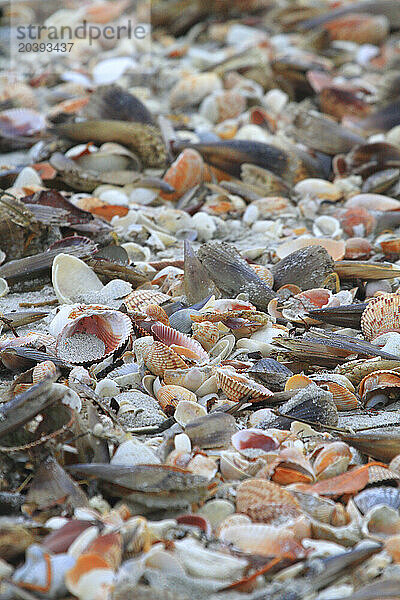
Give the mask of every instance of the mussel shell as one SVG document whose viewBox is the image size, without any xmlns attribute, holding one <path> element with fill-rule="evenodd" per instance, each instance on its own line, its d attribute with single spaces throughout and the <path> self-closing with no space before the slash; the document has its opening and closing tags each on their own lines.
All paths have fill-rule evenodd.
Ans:
<svg viewBox="0 0 400 600">
<path fill-rule="evenodd" d="M 347 327 L 355 329 L 361 329 L 361 316 L 367 305 L 366 303 L 361 303 L 359 304 L 354 304 L 346 306 L 324 308 L 320 309 L 316 309 L 308 311 L 308 314 L 315 319 L 323 322 L 342 327 Z"/>
<path fill-rule="evenodd" d="M 189 437 L 193 446 L 197 446 L 201 448 L 209 448 L 226 446 L 230 443 L 231 437 L 237 430 L 235 420 L 231 415 L 220 412 L 215 412 L 206 416 L 197 418 L 189 423 L 185 428 L 185 432 Z"/>
<path fill-rule="evenodd" d="M 271 269 L 274 277 L 274 288 L 278 289 L 284 285 L 289 284 L 294 284 L 304 290 L 322 287 L 326 278 L 334 269 L 334 262 L 326 250 L 321 246 L 309 246 L 293 252 L 284 258 Z"/>
<path fill-rule="evenodd" d="M 383 487 L 374 487 L 366 489 L 354 496 L 353 500 L 360 511 L 364 515 L 368 513 L 370 509 L 377 505 L 383 505 L 388 506 L 396 510 L 400 509 L 400 489 L 385 486 Z"/>
<path fill-rule="evenodd" d="M 255 363 L 249 370 L 249 373 L 258 381 L 264 382 L 271 391 L 282 391 L 287 380 L 293 373 L 286 366 L 271 358 L 263 358 Z"/>
</svg>

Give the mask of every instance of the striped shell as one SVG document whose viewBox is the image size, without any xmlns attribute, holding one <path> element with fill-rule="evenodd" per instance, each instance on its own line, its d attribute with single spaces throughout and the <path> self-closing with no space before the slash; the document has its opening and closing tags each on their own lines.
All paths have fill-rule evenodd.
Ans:
<svg viewBox="0 0 400 600">
<path fill-rule="evenodd" d="M 123 302 L 129 312 L 137 312 L 135 311 L 143 312 L 146 310 L 147 306 L 155 304 L 159 305 L 168 301 L 170 301 L 171 297 L 156 290 L 136 290 L 124 298 Z"/>
<path fill-rule="evenodd" d="M 164 385 L 158 390 L 157 395 L 157 399 L 160 405 L 164 412 L 168 414 L 173 414 L 175 408 L 177 407 L 178 403 L 184 400 L 192 402 L 197 402 L 197 398 L 195 394 L 188 390 L 183 387 L 175 385 Z"/>
<path fill-rule="evenodd" d="M 164 309 L 157 304 L 149 304 L 145 309 L 145 313 L 151 318 L 165 325 L 165 326 L 169 326 L 169 319 L 167 314 Z"/>
<path fill-rule="evenodd" d="M 129 316 L 119 311 L 100 305 L 78 305 L 69 313 L 66 325 L 62 329 L 57 338 L 56 347 L 56 353 L 58 357 L 73 364 L 81 364 L 97 362 L 110 355 L 121 347 L 128 339 L 132 332 L 132 324 Z M 71 355 L 71 348 L 68 342 L 75 334 L 91 335 L 99 339 L 104 345 L 104 349 L 97 348 L 94 344 L 90 350 L 86 348 L 84 353 L 80 356 Z"/>
<path fill-rule="evenodd" d="M 343 411 L 354 410 L 361 407 L 359 401 L 354 393 L 350 391 L 347 387 L 336 382 L 331 381 L 327 380 L 319 381 L 317 379 L 316 383 L 321 387 L 328 390 L 332 394 L 334 403 L 339 411 Z"/>
<path fill-rule="evenodd" d="M 173 328 L 156 322 L 151 328 L 152 333 L 161 341 L 168 346 L 185 348 L 192 352 L 194 356 L 187 355 L 188 358 L 193 358 L 196 360 L 208 360 L 209 358 L 207 353 L 198 342 L 183 334 Z"/>
<path fill-rule="evenodd" d="M 55 376 L 57 372 L 57 368 L 55 364 L 51 361 L 45 361 L 38 364 L 33 368 L 32 376 L 32 380 L 33 384 L 35 384 L 44 379 L 51 376 Z"/>
<path fill-rule="evenodd" d="M 218 385 L 230 400 L 238 401 L 245 396 L 250 395 L 249 401 L 256 402 L 267 398 L 272 395 L 271 391 L 265 387 L 251 380 L 242 374 L 237 373 L 230 369 L 219 368 L 216 372 L 217 381 Z"/>
<path fill-rule="evenodd" d="M 199 323 L 193 323 L 192 328 L 193 334 L 192 339 L 198 341 L 205 350 L 209 350 L 215 345 L 219 338 L 220 331 L 217 325 L 209 321 L 204 321 Z"/>
<path fill-rule="evenodd" d="M 298 516 L 301 511 L 298 501 L 293 497 L 291 493 L 275 483 L 262 479 L 248 479 L 239 484 L 236 491 L 236 508 L 237 512 L 246 514 L 254 521 L 267 523 L 278 518 L 286 519 L 285 518 Z"/>
<path fill-rule="evenodd" d="M 365 376 L 360 383 L 359 388 L 360 395 L 364 400 L 368 395 L 368 394 L 376 390 L 381 390 L 395 388 L 400 388 L 400 373 L 389 370 L 377 370 Z"/>
<path fill-rule="evenodd" d="M 154 342 L 143 349 L 143 359 L 146 366 L 153 374 L 163 378 L 165 370 L 170 369 L 183 369 L 188 368 L 185 362 L 177 353 L 162 342 Z"/>
<path fill-rule="evenodd" d="M 385 294 L 371 300 L 363 312 L 361 319 L 361 328 L 366 340 L 371 341 L 383 334 L 389 332 L 396 332 L 400 333 L 400 294 L 392 293 L 394 294 Z"/>
<path fill-rule="evenodd" d="M 272 272 L 265 266 L 256 264 L 252 264 L 251 267 L 256 273 L 264 283 L 266 283 L 269 287 L 273 287 L 274 280 Z"/>
</svg>

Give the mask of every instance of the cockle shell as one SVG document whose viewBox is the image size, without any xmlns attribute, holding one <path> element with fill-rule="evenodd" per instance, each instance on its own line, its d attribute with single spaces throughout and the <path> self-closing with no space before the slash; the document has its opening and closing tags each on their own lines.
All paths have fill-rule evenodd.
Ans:
<svg viewBox="0 0 400 600">
<path fill-rule="evenodd" d="M 219 386 L 229 399 L 234 401 L 238 401 L 247 395 L 249 402 L 255 402 L 267 398 L 272 395 L 272 392 L 266 388 L 243 375 L 235 372 L 234 370 L 226 368 L 219 368 L 216 372 L 217 381 Z"/>
<path fill-rule="evenodd" d="M 156 290 L 135 290 L 124 298 L 123 302 L 129 312 L 133 312 L 137 311 L 142 312 L 146 309 L 148 305 L 152 304 L 156 304 L 160 305 L 171 300 L 170 296 Z"/>
<path fill-rule="evenodd" d="M 281 518 L 283 523 L 285 518 L 298 517 L 301 513 L 300 505 L 290 492 L 275 483 L 262 479 L 250 479 L 243 482 L 237 487 L 236 494 L 236 508 L 239 513 L 243 513 L 250 517 L 253 521 L 267 523 L 277 518 Z"/>
<path fill-rule="evenodd" d="M 152 333 L 164 344 L 175 348 L 176 346 L 185 348 L 192 352 L 194 356 L 197 360 L 208 361 L 209 358 L 207 353 L 197 341 L 176 330 L 175 329 L 163 324 L 157 323 L 151 327 Z"/>
<path fill-rule="evenodd" d="M 33 368 L 32 375 L 32 383 L 35 384 L 44 379 L 55 376 L 57 372 L 57 368 L 55 364 L 51 361 L 45 361 L 38 364 Z"/>
<path fill-rule="evenodd" d="M 128 316 L 120 312 L 101 305 L 72 305 L 63 315 L 65 324 L 57 336 L 56 349 L 57 356 L 74 364 L 81 364 L 99 361 L 119 349 L 130 337 L 132 330 L 132 324 Z M 82 342 L 82 351 L 73 339 L 75 335 L 80 335 L 79 342 Z M 93 339 L 98 339 L 98 344 L 89 343 Z M 62 323 L 61 318 L 58 322 L 58 326 Z"/>
<path fill-rule="evenodd" d="M 103 289 L 103 285 L 93 270 L 77 257 L 61 253 L 54 258 L 52 269 L 52 281 L 55 292 L 58 299 L 61 304 L 71 304 L 82 299 L 88 291 L 94 293 L 99 292 Z"/>
<path fill-rule="evenodd" d="M 165 370 L 170 369 L 184 369 L 188 367 L 183 359 L 171 348 L 161 342 L 153 342 L 143 350 L 143 359 L 146 366 L 153 374 L 158 376 L 163 377 Z"/>
<path fill-rule="evenodd" d="M 250 266 L 256 273 L 260 278 L 263 281 L 270 287 L 272 287 L 274 282 L 273 274 L 272 273 L 269 268 L 263 265 L 254 264 Z"/>
<path fill-rule="evenodd" d="M 361 328 L 366 340 L 371 341 L 383 334 L 389 332 L 396 332 L 400 333 L 400 294 L 395 293 L 393 294 L 385 294 L 372 299 L 368 304 L 363 313 L 361 319 Z"/>
<path fill-rule="evenodd" d="M 396 510 L 400 510 L 400 490 L 392 487 L 385 486 L 383 487 L 375 487 L 364 490 L 355 496 L 353 500 L 359 510 L 365 515 L 375 506 L 382 505 L 390 507 Z"/>
<path fill-rule="evenodd" d="M 161 386 L 157 393 L 157 399 L 162 409 L 168 414 L 173 414 L 175 409 L 178 405 L 183 400 L 192 402 L 197 404 L 197 399 L 196 395 L 192 392 L 180 386 L 174 385 L 165 385 Z"/>
<path fill-rule="evenodd" d="M 217 342 L 219 338 L 220 334 L 220 330 L 216 324 L 209 321 L 203 321 L 198 323 L 194 322 L 192 326 L 193 335 L 192 338 L 199 342 L 206 351 L 211 349 Z"/>
</svg>

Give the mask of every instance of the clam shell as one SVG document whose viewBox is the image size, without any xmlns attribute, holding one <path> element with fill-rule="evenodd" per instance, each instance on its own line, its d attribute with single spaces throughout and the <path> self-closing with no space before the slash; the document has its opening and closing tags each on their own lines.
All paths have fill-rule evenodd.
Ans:
<svg viewBox="0 0 400 600">
<path fill-rule="evenodd" d="M 373 393 L 380 390 L 383 392 L 384 390 L 391 391 L 396 391 L 396 388 L 400 388 L 400 374 L 395 371 L 385 370 L 377 370 L 365 376 L 360 383 L 359 390 L 360 395 L 364 401 L 369 399 Z M 400 395 L 400 389 L 397 390 L 397 395 Z"/>
<path fill-rule="evenodd" d="M 174 414 L 175 419 L 182 427 L 186 427 L 190 422 L 200 417 L 203 417 L 207 415 L 206 409 L 195 401 L 192 401 L 184 399 L 184 400 L 179 401 Z"/>
<path fill-rule="evenodd" d="M 222 338 L 212 347 L 208 353 L 212 364 L 216 364 L 229 357 L 235 345 L 235 337 L 232 335 L 227 335 Z"/>
<path fill-rule="evenodd" d="M 331 239 L 312 237 L 301 237 L 281 244 L 277 249 L 277 255 L 281 260 L 287 257 L 291 254 L 299 250 L 314 246 L 322 246 L 334 260 L 340 260 L 344 257 L 345 251 L 345 244 L 343 240 L 337 241 Z M 339 231 L 337 225 L 335 231 Z"/>
<path fill-rule="evenodd" d="M 164 372 L 164 383 L 168 385 L 178 385 L 183 387 L 192 392 L 196 392 L 205 381 L 212 375 L 212 368 L 207 366 L 205 367 L 193 367 L 186 369 L 166 369 Z"/>
<path fill-rule="evenodd" d="M 215 412 L 191 421 L 185 428 L 185 432 L 191 440 L 193 446 L 198 446 L 201 448 L 208 448 L 225 446 L 229 444 L 231 439 L 232 434 L 236 432 L 236 423 L 234 418 L 228 414 L 220 412 Z"/>
<path fill-rule="evenodd" d="M 291 552 L 296 556 L 300 556 L 304 555 L 304 550 L 301 545 L 296 539 L 293 531 L 284 527 L 276 527 L 264 524 L 250 524 L 244 525 L 232 525 L 223 529 L 220 534 L 220 540 L 226 543 L 230 543 L 244 552 L 264 556 L 281 556 L 287 552 Z"/>
<path fill-rule="evenodd" d="M 371 341 L 380 335 L 392 331 L 400 333 L 400 294 L 384 294 L 370 301 L 364 311 L 361 318 L 361 328 L 366 340 Z"/>
<path fill-rule="evenodd" d="M 399 510 L 400 506 L 400 489 L 385 486 L 383 487 L 375 487 L 364 490 L 355 496 L 354 496 L 353 500 L 357 507 L 361 512 L 363 514 L 367 514 L 374 506 L 381 505 L 387 506 L 396 510 Z"/>
<path fill-rule="evenodd" d="M 74 364 L 81 364 L 99 361 L 117 351 L 130 337 L 132 330 L 132 324 L 128 316 L 120 312 L 101 305 L 75 305 L 70 311 L 67 318 L 67 323 L 62 329 L 57 338 L 56 351 L 57 356 Z M 78 333 L 82 336 L 93 336 L 87 340 L 97 338 L 104 346 L 91 345 L 86 340 L 80 357 L 79 343 L 71 348 L 71 341 Z"/>
<path fill-rule="evenodd" d="M 334 443 L 327 444 L 319 453 L 314 461 L 313 465 L 314 471 L 318 479 L 319 480 L 326 479 L 340 474 L 346 472 L 352 458 L 352 454 L 348 445 L 342 442 L 332 442 Z"/>
<path fill-rule="evenodd" d="M 242 374 L 239 374 L 230 369 L 218 368 L 216 374 L 218 385 L 230 400 L 238 401 L 245 396 L 249 397 L 248 401 L 256 402 L 267 398 L 272 395 L 272 392 L 263 386 L 251 380 Z"/>
<path fill-rule="evenodd" d="M 380 541 L 384 541 L 388 536 L 399 534 L 400 532 L 400 517 L 398 511 L 386 505 L 376 505 L 371 508 L 365 517 L 362 526 L 362 531 L 365 536 Z"/>
<path fill-rule="evenodd" d="M 60 253 L 54 258 L 52 268 L 52 282 L 57 298 L 61 304 L 72 304 L 83 299 L 88 292 L 98 293 L 103 289 L 103 285 L 100 280 L 91 268 L 84 262 L 78 258 L 68 254 Z"/>
<path fill-rule="evenodd" d="M 199 104 L 205 97 L 214 92 L 222 89 L 222 84 L 220 78 L 214 73 L 199 73 L 201 74 L 189 75 L 179 80 L 179 82 L 172 88 L 170 95 L 170 103 L 172 108 L 180 108 Z"/>
<path fill-rule="evenodd" d="M 143 352 L 144 365 L 154 374 L 163 378 L 166 369 L 181 369 L 188 368 L 184 360 L 172 349 L 161 342 L 154 342 L 146 348 Z"/>
</svg>

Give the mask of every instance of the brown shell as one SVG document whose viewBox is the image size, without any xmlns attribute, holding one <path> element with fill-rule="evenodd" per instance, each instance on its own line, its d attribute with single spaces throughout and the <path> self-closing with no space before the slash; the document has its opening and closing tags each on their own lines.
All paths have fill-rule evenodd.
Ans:
<svg viewBox="0 0 400 600">
<path fill-rule="evenodd" d="M 375 298 L 370 301 L 364 311 L 361 318 L 361 328 L 366 340 L 371 341 L 383 334 L 389 332 L 400 332 L 400 295 L 396 293 L 391 294 L 385 294 Z"/>
<path fill-rule="evenodd" d="M 249 479 L 240 483 L 236 491 L 236 508 L 237 512 L 246 514 L 254 521 L 263 522 L 267 523 L 272 520 L 297 516 L 302 512 L 298 501 L 286 490 L 279 485 L 264 479 Z"/>
<path fill-rule="evenodd" d="M 163 377 L 165 369 L 184 369 L 189 367 L 182 358 L 173 350 L 161 342 L 154 342 L 144 351 L 143 356 L 144 362 L 147 368 L 155 375 Z"/>
<path fill-rule="evenodd" d="M 152 319 L 161 323 L 169 327 L 169 319 L 167 314 L 164 309 L 155 303 L 149 303 L 146 307 L 144 312 Z"/>
<path fill-rule="evenodd" d="M 219 368 L 216 372 L 217 381 L 218 385 L 230 400 L 238 401 L 245 396 L 250 395 L 249 402 L 256 402 L 267 398 L 272 395 L 272 392 L 267 388 L 249 379 L 242 374 L 236 373 L 229 369 Z"/>
</svg>

